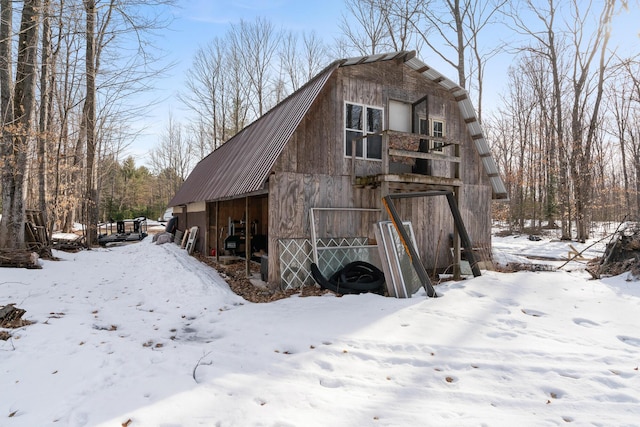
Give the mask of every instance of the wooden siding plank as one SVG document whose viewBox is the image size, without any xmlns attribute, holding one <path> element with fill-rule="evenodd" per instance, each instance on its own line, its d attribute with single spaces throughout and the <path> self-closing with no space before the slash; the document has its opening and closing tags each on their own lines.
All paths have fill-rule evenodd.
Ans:
<svg viewBox="0 0 640 427">
<path fill-rule="evenodd" d="M 412 158 L 423 159 L 429 159 L 441 161 L 446 161 L 451 162 L 460 163 L 460 158 L 444 154 L 437 154 L 413 151 L 394 149 L 389 148 L 389 156 L 399 156 Z"/>
<path fill-rule="evenodd" d="M 443 177 L 413 174 L 388 174 L 386 175 L 379 175 L 374 178 L 378 182 L 414 183 L 433 185 L 438 185 L 459 186 L 463 185 L 462 179 L 448 178 Z"/>
</svg>

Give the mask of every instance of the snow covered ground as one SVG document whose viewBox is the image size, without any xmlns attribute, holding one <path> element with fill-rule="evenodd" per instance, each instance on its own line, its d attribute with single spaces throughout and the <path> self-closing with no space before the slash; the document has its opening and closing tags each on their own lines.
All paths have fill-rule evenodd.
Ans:
<svg viewBox="0 0 640 427">
<path fill-rule="evenodd" d="M 233 293 L 217 273 L 172 244 L 154 245 L 149 237 L 140 243 L 76 253 L 55 252 L 61 261 L 42 261 L 42 270 L 0 269 L 0 305 L 15 303 L 34 324 L 12 331 L 13 337 L 0 343 L 0 426 L 9 426 L 360 426 L 552 426 L 561 425 L 628 426 L 640 424 L 640 328 L 640 283 L 626 281 L 624 276 L 594 281 L 577 266 L 558 272 L 483 273 L 482 277 L 438 285 L 439 299 L 426 299 L 424 291 L 404 300 L 373 295 L 294 297 L 267 304 L 248 303 Z M 498 259 L 512 259 L 534 249 L 566 256 L 567 245 L 548 241 L 530 242 L 524 237 L 495 238 Z"/>
</svg>

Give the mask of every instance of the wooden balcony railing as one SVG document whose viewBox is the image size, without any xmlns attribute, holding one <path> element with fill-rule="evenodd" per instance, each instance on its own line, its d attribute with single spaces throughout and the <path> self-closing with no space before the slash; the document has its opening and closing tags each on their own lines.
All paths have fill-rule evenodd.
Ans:
<svg viewBox="0 0 640 427">
<path fill-rule="evenodd" d="M 460 168 L 461 160 L 459 143 L 446 138 L 386 130 L 381 133 L 382 139 L 382 159 L 376 170 L 371 168 L 360 170 L 356 167 L 355 147 L 356 139 L 352 143 L 351 174 L 354 185 L 375 187 L 387 182 L 390 187 L 403 187 L 420 191 L 426 188 L 458 187 L 462 185 L 460 177 Z M 430 144 L 426 141 L 441 143 L 442 151 L 429 150 Z"/>
</svg>

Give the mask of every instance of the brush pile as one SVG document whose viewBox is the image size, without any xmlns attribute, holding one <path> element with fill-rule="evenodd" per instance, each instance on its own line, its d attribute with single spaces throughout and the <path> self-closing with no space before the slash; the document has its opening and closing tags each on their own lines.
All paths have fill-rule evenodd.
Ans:
<svg viewBox="0 0 640 427">
<path fill-rule="evenodd" d="M 625 222 L 612 237 L 605 250 L 603 257 L 592 261 L 589 266 L 588 271 L 595 278 L 599 278 L 603 276 L 614 276 L 628 272 L 634 281 L 640 278 L 640 223 L 636 222 Z"/>
</svg>

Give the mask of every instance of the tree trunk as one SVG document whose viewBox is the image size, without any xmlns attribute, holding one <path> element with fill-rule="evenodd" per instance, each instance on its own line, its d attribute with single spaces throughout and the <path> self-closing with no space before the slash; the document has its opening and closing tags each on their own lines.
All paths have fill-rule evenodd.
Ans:
<svg viewBox="0 0 640 427">
<path fill-rule="evenodd" d="M 19 38 L 16 71 L 16 80 L 13 96 L 13 120 L 4 122 L 2 148 L 3 165 L 2 184 L 2 198 L 3 214 L 0 223 L 0 247 L 16 249 L 23 248 L 25 244 L 24 226 L 25 220 L 25 207 L 24 200 L 27 165 L 27 150 L 32 131 L 32 112 L 34 107 L 38 33 L 38 23 L 40 4 L 40 0 L 25 0 L 23 6 Z M 2 11 L 3 19 L 9 2 L 3 3 Z M 8 47 L 3 47 L 3 55 L 10 51 Z M 10 57 L 6 57 L 4 63 L 10 63 Z M 10 37 L 6 42 L 11 43 Z M 7 73 L 11 73 L 10 68 Z"/>
<path fill-rule="evenodd" d="M 10 190 L 12 182 L 13 171 L 8 160 L 12 154 L 12 149 L 13 141 L 9 125 L 13 123 L 14 119 L 13 112 L 13 105 L 11 101 L 12 85 L 12 4 L 11 0 L 0 0 L 0 139 L 0 158 L 2 165 L 2 182 L 0 186 L 2 190 L 1 204 L 8 207 L 3 210 L 7 211 L 10 204 Z M 9 231 L 8 222 L 10 217 L 5 214 L 0 221 L 0 248 L 8 245 L 9 235 Z"/>
<path fill-rule="evenodd" d="M 589 236 L 589 229 L 588 224 L 591 207 L 592 161 L 592 150 L 595 139 L 596 127 L 599 121 L 599 110 L 602 98 L 607 60 L 607 48 L 610 35 L 610 25 L 614 10 L 615 0 L 607 0 L 604 7 L 599 25 L 595 43 L 593 47 L 581 68 L 578 80 L 574 80 L 574 104 L 572 116 L 572 132 L 574 147 L 574 159 L 571 170 L 574 175 L 574 183 L 576 190 L 576 215 L 578 240 L 584 242 Z M 581 97 L 587 78 L 588 68 L 598 49 L 600 53 L 597 80 L 596 97 L 594 101 L 590 117 L 584 117 L 584 108 Z M 586 119 L 588 124 L 586 138 L 583 134 L 583 126 Z"/>
<path fill-rule="evenodd" d="M 49 121 L 51 105 L 51 92 L 48 86 L 49 78 L 49 74 L 51 38 L 50 21 L 49 17 L 50 9 L 50 0 L 44 0 L 42 7 L 42 16 L 43 20 L 42 31 L 41 73 L 40 78 L 40 109 L 39 122 L 38 145 L 37 149 L 38 157 L 38 210 L 42 212 L 44 222 L 46 225 L 48 216 L 47 209 L 47 179 L 46 175 L 48 162 L 46 152 L 49 128 Z"/>
<path fill-rule="evenodd" d="M 96 110 L 95 106 L 96 98 L 96 92 L 95 79 L 96 75 L 95 64 L 96 60 L 95 31 L 96 8 L 95 0 L 84 0 L 84 4 L 86 16 L 86 56 L 85 61 L 86 95 L 84 113 L 84 119 L 86 135 L 86 189 L 85 207 L 87 238 L 87 243 L 89 247 L 97 244 L 98 205 L 95 172 L 96 140 L 95 136 L 96 130 Z"/>
<path fill-rule="evenodd" d="M 463 18 L 461 14 L 460 5 L 460 0 L 454 0 L 454 3 L 452 11 L 456 28 L 458 64 L 457 62 L 458 79 L 458 83 L 462 88 L 468 89 L 466 83 L 466 77 L 465 50 L 466 44 L 464 38 Z"/>
</svg>

